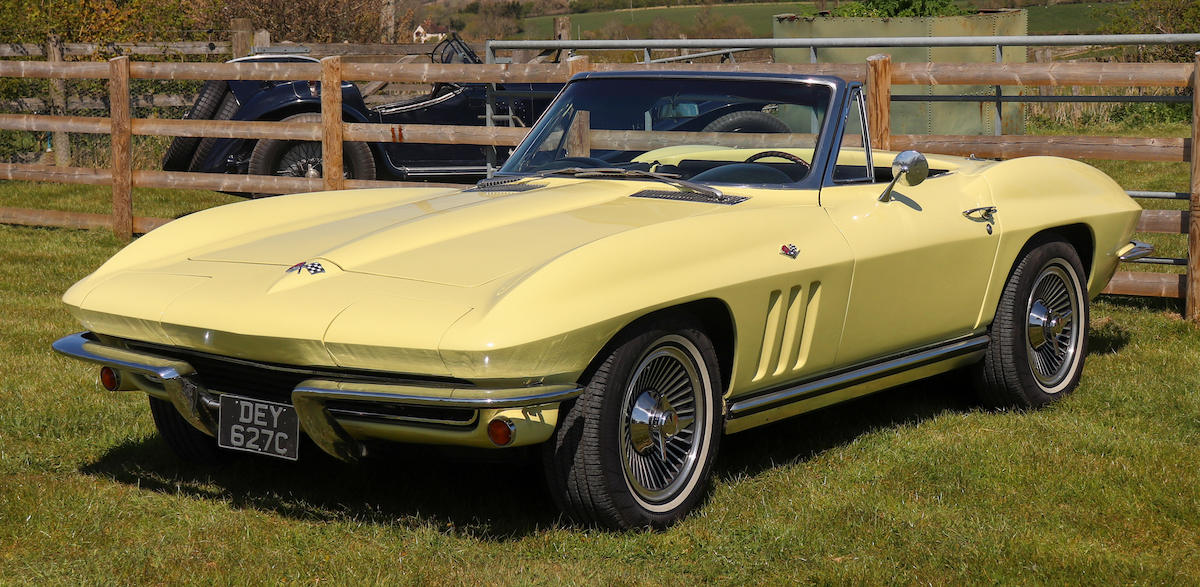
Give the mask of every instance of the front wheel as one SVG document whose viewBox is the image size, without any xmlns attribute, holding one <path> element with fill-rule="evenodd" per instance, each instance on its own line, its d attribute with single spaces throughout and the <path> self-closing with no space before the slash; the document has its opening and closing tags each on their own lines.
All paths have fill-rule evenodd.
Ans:
<svg viewBox="0 0 1200 587">
<path fill-rule="evenodd" d="M 983 401 L 993 408 L 1034 408 L 1050 403 L 1073 391 L 1080 379 L 1084 365 L 1089 327 L 1089 305 L 1085 274 L 1077 252 L 1068 242 L 1056 238 L 1044 238 L 1026 247 L 1026 252 L 1013 270 L 1005 287 L 991 330 L 991 340 L 983 362 L 975 367 L 977 388 Z"/>
<path fill-rule="evenodd" d="M 690 318 L 672 317 L 632 326 L 618 338 L 613 349 L 593 374 L 583 394 L 568 408 L 555 436 L 545 448 L 546 475 L 558 506 L 576 522 L 620 529 L 646 527 L 663 528 L 683 518 L 704 497 L 720 439 L 721 378 L 713 345 L 701 328 Z"/>
<path fill-rule="evenodd" d="M 198 430 L 185 420 L 172 403 L 150 396 L 149 401 L 152 416 L 160 435 L 172 451 L 185 462 L 208 466 L 220 466 L 236 460 L 240 456 L 237 452 L 219 449 L 216 439 Z"/>
</svg>

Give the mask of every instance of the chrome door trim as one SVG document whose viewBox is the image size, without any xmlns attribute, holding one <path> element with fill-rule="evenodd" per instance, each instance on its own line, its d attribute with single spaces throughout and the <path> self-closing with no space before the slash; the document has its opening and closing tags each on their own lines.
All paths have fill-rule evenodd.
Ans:
<svg viewBox="0 0 1200 587">
<path fill-rule="evenodd" d="M 751 415 L 792 403 L 816 397 L 870 381 L 985 349 L 990 341 L 988 334 L 981 334 L 955 339 L 911 350 L 833 372 L 827 372 L 799 383 L 754 394 L 750 397 L 739 399 L 729 406 L 727 419 L 731 420 Z"/>
</svg>

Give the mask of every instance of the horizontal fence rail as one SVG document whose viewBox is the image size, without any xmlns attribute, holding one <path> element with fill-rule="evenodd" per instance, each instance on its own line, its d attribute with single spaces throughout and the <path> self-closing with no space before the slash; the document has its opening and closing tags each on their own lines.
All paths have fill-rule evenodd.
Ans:
<svg viewBox="0 0 1200 587">
<path fill-rule="evenodd" d="M 1187 263 L 1188 275 L 1120 271 L 1105 291 L 1109 293 L 1187 298 L 1188 318 L 1200 316 L 1195 297 L 1200 228 L 1190 229 L 1200 203 L 1194 125 L 1192 138 L 1147 138 L 1071 136 L 890 135 L 891 85 L 986 85 L 1192 88 L 1197 64 L 1037 63 L 891 63 L 889 58 L 846 64 L 674 63 L 594 64 L 584 55 L 560 63 L 492 64 L 480 65 L 420 63 L 387 64 L 346 62 L 337 56 L 307 63 L 184 63 L 134 62 L 124 55 L 104 63 L 51 61 L 0 61 L 0 78 L 109 79 L 108 117 L 0 114 L 0 130 L 105 134 L 112 135 L 113 165 L 110 169 L 0 163 L 0 179 L 44 181 L 113 186 L 113 215 L 100 215 L 0 208 L 0 222 L 89 228 L 109 227 L 126 239 L 162 225 L 167 220 L 132 217 L 132 187 L 183 188 L 255 193 L 280 193 L 392 186 L 454 186 L 450 184 L 352 180 L 334 176 L 319 178 L 274 177 L 133 170 L 128 156 L 132 135 L 321 141 L 325 169 L 339 168 L 343 141 L 467 144 L 504 147 L 517 145 L 529 129 L 498 126 L 449 127 L 440 125 L 351 123 L 340 120 L 341 92 L 322 92 L 322 123 L 294 123 L 130 118 L 129 80 L 319 80 L 328 88 L 346 81 L 422 84 L 441 82 L 489 83 L 562 83 L 582 71 L 691 71 L 766 72 L 799 75 L 832 75 L 867 83 L 873 144 L 892 151 L 911 148 L 936 153 L 1001 159 L 1035 155 L 1117 160 L 1190 162 L 1194 171 L 1192 193 L 1130 192 L 1133 196 L 1192 200 L 1191 211 L 1146 210 L 1137 228 L 1140 232 L 1186 234 L 1189 239 L 1189 260 L 1161 260 Z M 706 143 L 718 134 L 597 131 L 590 133 L 591 146 L 602 149 L 647 150 L 686 141 Z M 1037 37 L 1005 38 L 1005 45 L 1075 44 L 1108 41 L 1112 36 L 1076 37 L 1070 43 Z M 737 137 L 739 144 L 756 147 L 796 146 L 794 136 L 782 144 L 780 136 L 748 134 Z M 1200 43 L 1200 35 L 1122 36 L 1123 41 L 1144 43 L 1179 42 Z M 650 47 L 687 48 L 721 46 L 725 40 L 662 41 Z M 646 42 L 555 42 L 553 48 L 604 48 L 622 43 L 644 47 Z M 487 50 L 550 48 L 537 41 L 491 42 Z M 813 46 L 817 39 L 780 39 L 762 46 Z M 920 38 L 926 44 L 958 44 L 958 38 Z M 856 46 L 907 46 L 893 38 Z M 999 38 L 970 38 L 970 44 L 991 45 Z"/>
<path fill-rule="evenodd" d="M 91 57 L 99 55 L 156 56 L 187 55 L 212 56 L 234 56 L 234 43 L 227 41 L 176 41 L 172 42 L 88 43 L 59 43 L 63 57 Z M 285 43 L 273 45 L 252 47 L 255 53 L 272 54 L 293 54 L 313 56 L 400 56 L 428 54 L 436 44 L 409 44 Z M 45 44 L 37 43 L 0 43 L 0 57 L 47 57 L 49 53 Z M 481 52 L 485 45 L 472 43 L 471 48 Z"/>
</svg>

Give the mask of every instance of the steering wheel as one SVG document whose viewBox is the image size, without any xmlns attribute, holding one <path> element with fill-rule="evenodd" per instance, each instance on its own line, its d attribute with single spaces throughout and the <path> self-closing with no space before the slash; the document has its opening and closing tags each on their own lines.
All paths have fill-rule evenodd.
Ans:
<svg viewBox="0 0 1200 587">
<path fill-rule="evenodd" d="M 764 158 L 771 157 L 777 157 L 786 159 L 800 166 L 803 172 L 799 175 L 801 177 L 805 176 L 810 172 L 811 168 L 810 164 L 800 157 L 791 153 L 780 151 L 763 151 L 746 158 L 745 163 L 752 163 Z"/>
</svg>

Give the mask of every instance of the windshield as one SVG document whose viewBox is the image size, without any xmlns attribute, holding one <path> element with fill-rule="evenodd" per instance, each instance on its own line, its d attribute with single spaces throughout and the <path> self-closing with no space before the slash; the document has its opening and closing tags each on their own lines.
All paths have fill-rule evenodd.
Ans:
<svg viewBox="0 0 1200 587">
<path fill-rule="evenodd" d="M 833 92 L 831 86 L 783 81 L 734 80 L 719 78 L 662 79 L 656 78 L 594 78 L 572 82 L 502 167 L 499 174 L 527 174 L 567 168 L 614 168 L 662 173 L 697 182 L 747 184 L 789 184 L 803 180 L 810 172 L 815 150 Z"/>
</svg>

